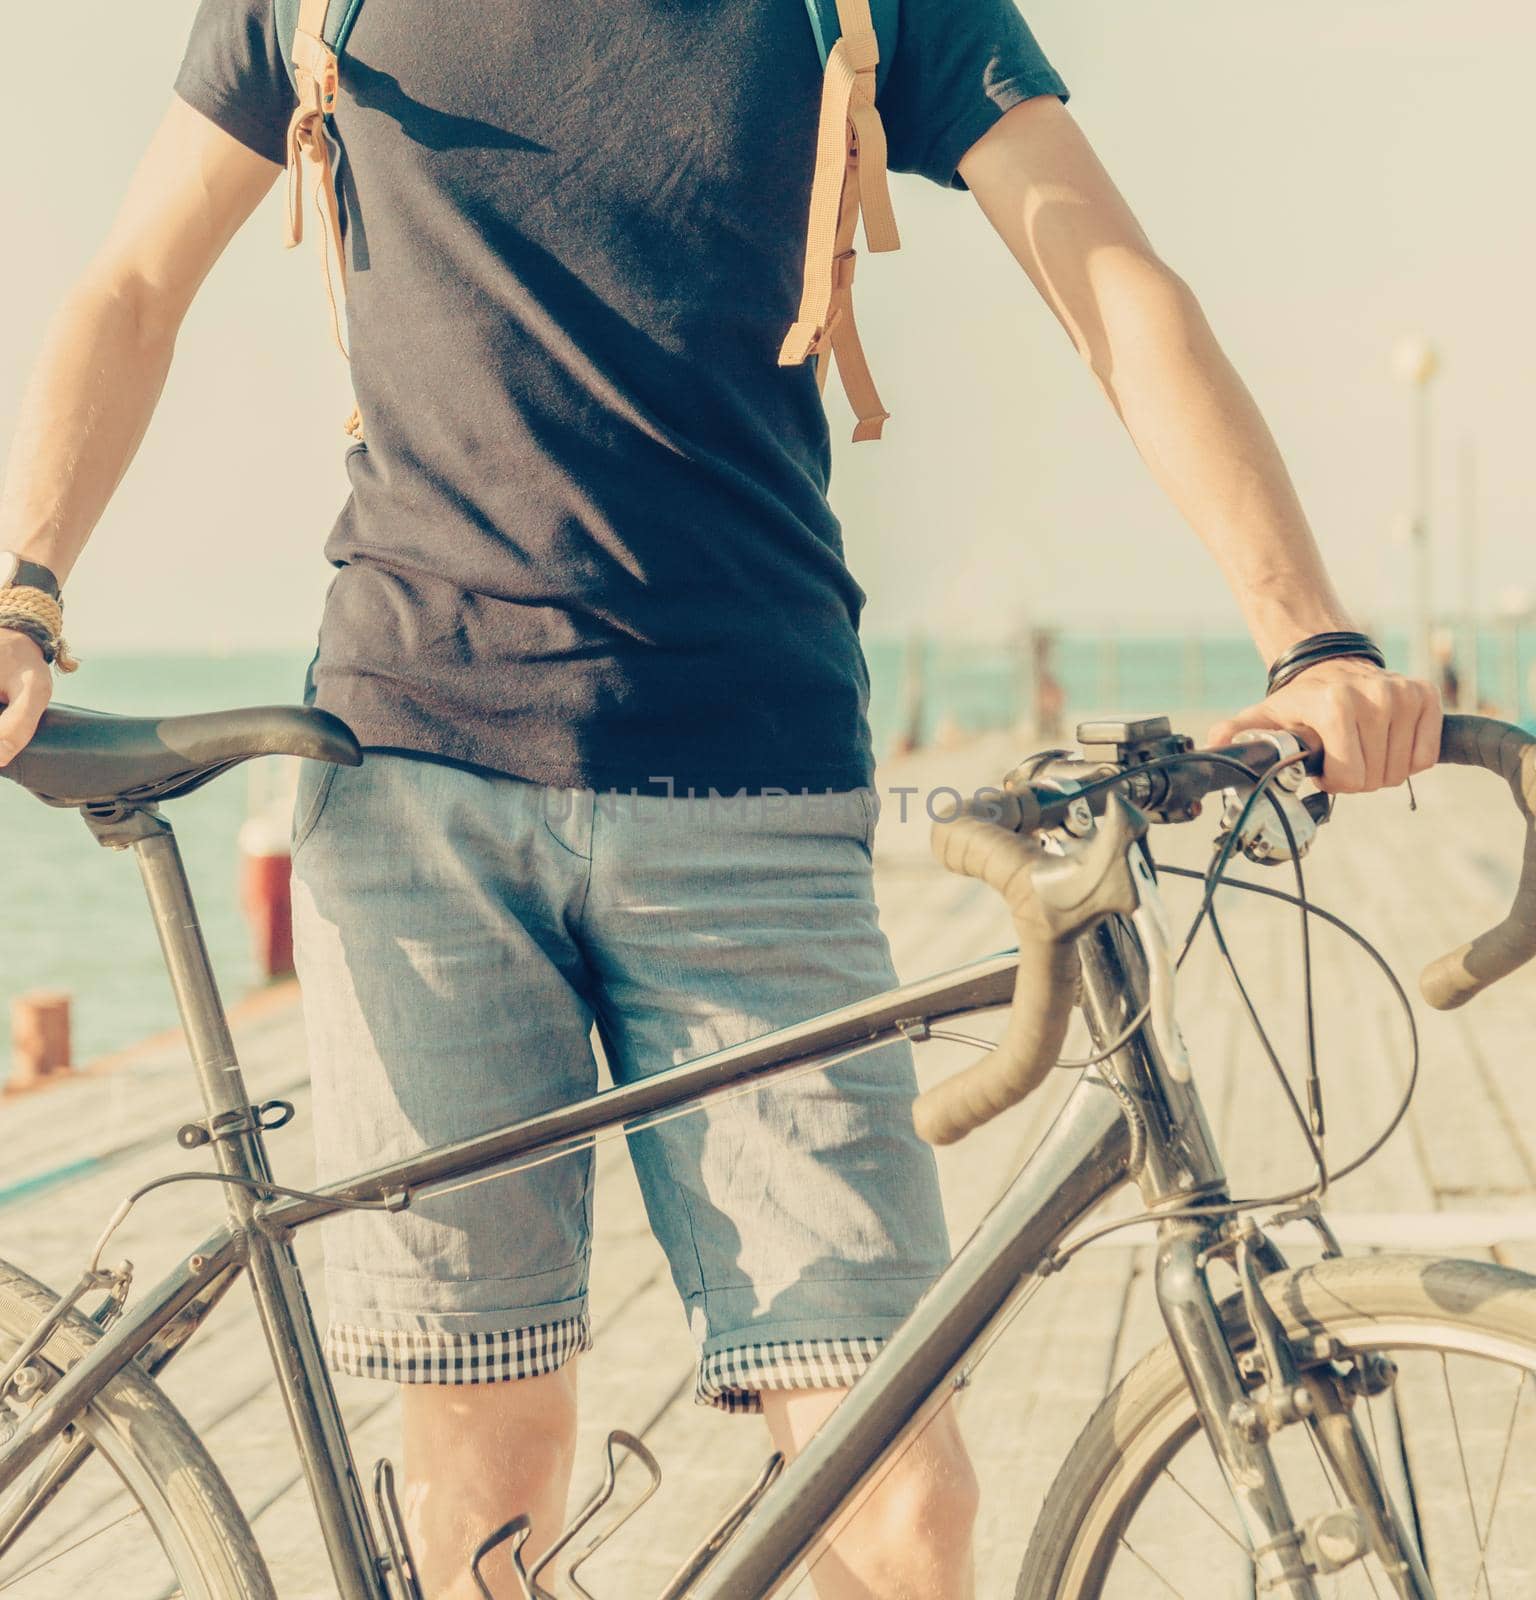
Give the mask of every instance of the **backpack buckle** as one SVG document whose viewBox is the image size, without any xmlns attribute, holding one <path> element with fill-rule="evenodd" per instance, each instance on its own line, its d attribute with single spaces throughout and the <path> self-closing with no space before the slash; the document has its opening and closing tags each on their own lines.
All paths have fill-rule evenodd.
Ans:
<svg viewBox="0 0 1536 1600">
<path fill-rule="evenodd" d="M 292 56 L 299 99 L 305 109 L 318 111 L 327 117 L 333 113 L 339 89 L 339 64 L 335 54 L 324 41 L 309 33 L 300 31 L 295 35 Z"/>
</svg>

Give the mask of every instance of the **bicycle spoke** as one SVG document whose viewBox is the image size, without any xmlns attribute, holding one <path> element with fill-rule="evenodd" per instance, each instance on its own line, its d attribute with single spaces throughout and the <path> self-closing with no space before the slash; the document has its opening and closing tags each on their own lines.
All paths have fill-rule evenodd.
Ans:
<svg viewBox="0 0 1536 1600">
<path fill-rule="evenodd" d="M 1370 1435 L 1370 1449 L 1381 1490 L 1387 1505 L 1396 1511 L 1396 1521 L 1422 1563 L 1423 1551 L 1417 1534 L 1417 1522 L 1412 1485 L 1407 1478 L 1409 1469 L 1406 1457 L 1399 1448 L 1397 1452 L 1404 1477 L 1407 1504 L 1400 1506 L 1396 1503 L 1400 1497 L 1394 1494 L 1386 1471 L 1377 1421 L 1377 1406 L 1374 1399 L 1368 1398 L 1361 1402 L 1365 1411 Z M 1388 1393 L 1384 1403 L 1396 1407 L 1395 1395 Z M 1400 1440 L 1400 1425 L 1397 1431 Z"/>
<path fill-rule="evenodd" d="M 0 1559 L 70 1481 L 91 1457 L 92 1447 L 87 1439 L 66 1437 L 58 1442 L 35 1474 L 29 1486 L 0 1505 Z"/>
<path fill-rule="evenodd" d="M 1231 1529 L 1182 1482 L 1170 1468 L 1165 1471 L 1164 1476 L 1222 1533 L 1244 1557 L 1251 1561 L 1252 1557 L 1251 1549 L 1245 1540 Z"/>
<path fill-rule="evenodd" d="M 1415 1459 L 1415 1453 L 1410 1446 L 1400 1383 L 1395 1383 L 1383 1398 L 1383 1412 L 1390 1426 L 1393 1458 L 1401 1475 L 1401 1486 L 1407 1530 L 1426 1572 L 1432 1568 L 1431 1543 L 1426 1528 L 1423 1500 L 1423 1492 Z"/>
<path fill-rule="evenodd" d="M 137 1505 L 120 1516 L 96 1529 L 70 1544 L 54 1551 L 22 1572 L 0 1584 L 0 1594 L 10 1589 L 25 1579 L 34 1576 L 103 1535 L 114 1530 L 141 1514 L 141 1509 Z"/>
<path fill-rule="evenodd" d="M 1382 1456 L 1377 1426 L 1375 1405 L 1368 1399 L 1363 1403 L 1370 1433 L 1372 1453 L 1379 1475 L 1381 1471 Z M 1386 1491 L 1385 1482 L 1382 1489 Z"/>
<path fill-rule="evenodd" d="M 1343 1504 L 1337 1484 L 1319 1445 L 1312 1429 L 1308 1426 L 1304 1431 L 1321 1474 L 1336 1504 Z"/>
<path fill-rule="evenodd" d="M 1456 1408 L 1448 1373 L 1448 1364 L 1445 1354 L 1441 1351 L 1439 1358 L 1442 1382 L 1451 1419 L 1462 1479 L 1466 1490 L 1468 1515 L 1480 1557 L 1479 1572 L 1485 1573 L 1486 1551 L 1479 1529 L 1475 1502 L 1466 1457 L 1459 1416 Z M 1494 1600 L 1492 1585 L 1485 1577 L 1489 1600 Z M 1475 1596 L 1476 1586 L 1475 1580 L 1473 1590 Z"/>
<path fill-rule="evenodd" d="M 1529 1374 L 1519 1374 L 1516 1385 L 1514 1399 L 1506 1429 L 1501 1456 L 1495 1479 L 1488 1515 L 1479 1544 L 1479 1560 L 1472 1591 L 1475 1600 L 1479 1584 L 1486 1585 L 1491 1599 L 1491 1584 L 1486 1576 L 1487 1560 L 1487 1549 L 1498 1507 L 1520 1405 L 1529 1382 Z"/>
<path fill-rule="evenodd" d="M 1127 1552 L 1143 1566 L 1162 1586 L 1170 1594 L 1174 1595 L 1176 1600 L 1187 1600 L 1183 1590 L 1176 1589 L 1158 1569 L 1144 1556 L 1131 1545 L 1124 1535 L 1121 1534 L 1119 1542 Z"/>
</svg>

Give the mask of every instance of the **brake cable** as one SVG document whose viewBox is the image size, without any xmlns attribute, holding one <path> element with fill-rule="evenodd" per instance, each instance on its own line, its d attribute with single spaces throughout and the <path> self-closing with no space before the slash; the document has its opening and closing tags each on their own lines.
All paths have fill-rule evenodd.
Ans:
<svg viewBox="0 0 1536 1600">
<path fill-rule="evenodd" d="M 1205 874 L 1187 874 L 1205 879 L 1206 889 L 1174 965 L 1181 969 L 1204 922 L 1209 920 L 1219 948 L 1264 1051 L 1290 1103 L 1317 1174 L 1316 1197 L 1325 1195 L 1330 1181 L 1321 1142 L 1325 1129 L 1322 1083 L 1317 1061 L 1312 955 L 1304 874 L 1292 824 L 1272 792 L 1283 770 L 1305 759 L 1306 751 L 1280 760 L 1256 777 L 1251 768 L 1235 758 L 1214 752 L 1184 752 L 1130 769 L 1139 773 L 1152 766 L 1167 769 L 1199 764 L 1226 768 L 1244 776 L 1253 785 Z M 1306 1089 L 1311 1116 L 1304 1115 L 1232 958 L 1216 916 L 1214 899 L 1252 812 L 1261 800 L 1268 800 L 1285 836 L 1298 893 L 1295 901 L 1301 909 L 1303 991 L 1307 1060 Z M 1130 775 L 1122 771 L 1093 781 L 1092 788 L 1104 788 Z"/>
<path fill-rule="evenodd" d="M 1307 1061 L 1306 1090 L 1310 1116 L 1305 1116 L 1296 1108 L 1303 1136 L 1319 1174 L 1319 1195 L 1326 1192 L 1329 1179 L 1320 1141 L 1326 1132 L 1321 1074 L 1318 1068 L 1310 927 L 1307 919 L 1305 882 L 1291 822 L 1271 792 L 1282 771 L 1306 759 L 1306 751 L 1278 760 L 1257 777 L 1246 763 L 1222 753 L 1189 751 L 1163 757 L 1080 784 L 1073 798 L 1085 798 L 1123 784 L 1133 775 L 1203 764 L 1232 770 L 1253 785 L 1226 837 L 1221 842 L 1206 878 L 1206 890 L 1174 966 L 1181 967 L 1203 922 L 1209 917 L 1233 978 L 1262 1043 L 1293 1105 L 1294 1095 L 1233 964 L 1225 951 L 1225 941 L 1215 927 L 1214 897 L 1251 814 L 1262 798 L 1268 800 L 1285 835 L 1296 882 L 1301 916 L 1304 1017 Z M 1082 1065 L 1093 1065 L 1121 1046 L 1122 1040 Z"/>
<path fill-rule="evenodd" d="M 1243 879 L 1224 879 L 1225 887 L 1273 898 L 1303 909 L 1307 916 L 1318 918 L 1342 932 L 1370 956 L 1389 986 L 1400 1010 L 1409 1035 L 1408 1071 L 1406 1084 L 1393 1115 L 1384 1129 L 1363 1152 L 1342 1166 L 1329 1170 L 1329 1183 L 1333 1184 L 1352 1174 L 1374 1157 L 1398 1129 L 1407 1113 L 1419 1078 L 1422 1058 L 1416 1021 L 1410 999 L 1390 964 L 1372 942 L 1337 915 L 1311 901 L 1304 901 L 1284 890 Z M 1177 876 L 1201 880 L 1205 875 L 1197 870 L 1165 865 L 1161 870 Z M 1305 1198 L 1301 1195 L 1285 1197 L 1287 1202 L 1292 1198 Z"/>
<path fill-rule="evenodd" d="M 1220 879 L 1221 883 L 1233 889 L 1259 894 L 1296 906 L 1306 918 L 1316 917 L 1332 926 L 1365 951 L 1384 978 L 1398 1004 L 1408 1031 L 1408 1069 L 1405 1085 L 1392 1116 L 1362 1152 L 1343 1165 L 1325 1171 L 1329 1186 L 1356 1172 L 1374 1158 L 1399 1129 L 1409 1109 L 1419 1078 L 1422 1058 L 1419 1035 L 1410 1000 L 1391 965 L 1371 941 L 1342 918 L 1311 901 L 1287 891 L 1241 879 Z M 1318 1197 L 1316 1181 L 1277 1194 L 1204 1202 L 1189 1207 L 1140 1212 L 1093 1228 L 1039 1263 L 1036 1270 L 1046 1276 L 1062 1269 L 1079 1251 L 1116 1232 L 1137 1225 L 1177 1219 L 1206 1220 L 1214 1216 L 1282 1206 Z M 1163 864 L 1158 871 L 1206 883 L 1208 897 L 1214 888 L 1211 872 Z"/>
<path fill-rule="evenodd" d="M 1206 888 L 1200 906 L 1188 932 L 1177 963 L 1182 966 L 1203 921 L 1210 921 L 1214 938 L 1261 1045 L 1293 1111 L 1318 1176 L 1317 1199 L 1323 1198 L 1330 1181 L 1321 1141 L 1325 1132 L 1322 1081 L 1317 1059 L 1313 969 L 1307 894 L 1299 849 L 1291 822 L 1270 790 L 1283 768 L 1303 758 L 1295 755 L 1271 767 L 1254 788 L 1218 850 L 1205 878 Z M 1284 833 L 1297 890 L 1295 902 L 1301 910 L 1301 945 L 1307 1069 L 1306 1088 L 1310 1116 L 1303 1114 L 1283 1067 L 1246 989 L 1219 924 L 1215 908 L 1215 891 L 1227 880 L 1225 875 L 1251 811 L 1261 798 L 1268 799 Z"/>
</svg>

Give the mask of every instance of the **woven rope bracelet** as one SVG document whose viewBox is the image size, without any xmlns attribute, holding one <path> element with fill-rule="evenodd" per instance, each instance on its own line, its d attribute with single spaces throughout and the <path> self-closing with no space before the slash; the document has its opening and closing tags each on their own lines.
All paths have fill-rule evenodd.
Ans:
<svg viewBox="0 0 1536 1600">
<path fill-rule="evenodd" d="M 62 673 L 74 672 L 79 665 L 62 637 L 63 611 L 61 603 L 43 590 L 27 587 L 16 587 L 0 591 L 0 628 L 22 633 L 37 643 L 46 661 Z"/>
</svg>

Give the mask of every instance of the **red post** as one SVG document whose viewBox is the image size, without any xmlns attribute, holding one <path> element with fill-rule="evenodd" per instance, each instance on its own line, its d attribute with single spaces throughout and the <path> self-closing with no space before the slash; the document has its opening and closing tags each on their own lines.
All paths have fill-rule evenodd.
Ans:
<svg viewBox="0 0 1536 1600">
<path fill-rule="evenodd" d="M 291 885 L 290 835 L 300 761 L 287 759 L 254 763 L 250 770 L 247 818 L 239 829 L 238 842 L 241 901 L 251 933 L 253 955 L 258 971 L 267 980 L 286 978 L 294 973 Z"/>
<path fill-rule="evenodd" d="M 12 1047 L 12 1071 L 6 1087 L 6 1093 L 17 1093 L 40 1087 L 47 1079 L 69 1072 L 71 1065 L 71 1034 L 70 995 L 58 992 L 32 992 L 13 1001 L 11 1017 Z"/>
<path fill-rule="evenodd" d="M 247 848 L 242 851 L 241 864 L 242 903 L 251 929 L 255 959 L 260 973 L 269 980 L 290 975 L 294 970 L 291 892 L 291 862 L 287 852 L 255 852 Z"/>
</svg>

